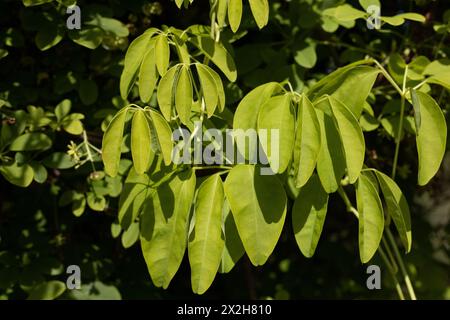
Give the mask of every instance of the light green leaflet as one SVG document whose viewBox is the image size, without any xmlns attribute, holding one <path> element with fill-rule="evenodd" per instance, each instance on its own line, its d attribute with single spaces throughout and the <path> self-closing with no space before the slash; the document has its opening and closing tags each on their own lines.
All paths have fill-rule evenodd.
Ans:
<svg viewBox="0 0 450 320">
<path fill-rule="evenodd" d="M 22 187 L 27 187 L 33 182 L 34 172 L 32 168 L 29 164 L 24 164 L 19 166 L 17 163 L 14 163 L 10 165 L 0 165 L 0 173 L 11 183 L 17 186 Z"/>
<path fill-rule="evenodd" d="M 151 146 L 152 141 L 150 127 L 144 110 L 137 110 L 133 116 L 131 130 L 131 151 L 134 167 L 138 174 L 142 174 L 147 171 L 154 156 Z"/>
<path fill-rule="evenodd" d="M 262 146 L 269 160 L 271 167 L 274 172 L 281 173 L 285 171 L 289 165 L 292 157 L 292 151 L 294 146 L 295 134 L 295 116 L 290 94 L 283 94 L 285 95 L 276 96 L 271 98 L 261 107 L 258 118 L 258 133 L 261 134 L 259 130 L 266 130 L 267 134 L 267 139 L 261 139 Z M 272 130 L 278 130 L 279 136 L 275 141 L 272 141 Z M 274 157 L 278 158 L 278 162 L 273 160 Z"/>
<path fill-rule="evenodd" d="M 240 101 L 233 118 L 233 127 L 235 131 L 235 138 L 238 142 L 239 139 L 246 138 L 241 136 L 246 134 L 248 129 L 257 129 L 257 125 L 258 115 L 262 105 L 274 94 L 282 90 L 282 88 L 277 82 L 271 82 L 259 86 L 251 91 Z M 250 139 L 248 147 L 244 146 L 237 142 L 237 150 L 247 159 L 256 154 L 257 150 L 257 142 Z"/>
<path fill-rule="evenodd" d="M 172 138 L 172 131 L 169 125 L 166 121 L 163 116 L 149 108 L 150 112 L 150 116 L 152 120 L 152 124 L 157 136 L 158 147 L 163 157 L 164 163 L 167 165 L 171 164 L 172 158 L 173 143 Z"/>
<path fill-rule="evenodd" d="M 407 252 L 411 251 L 412 237 L 410 214 L 408 203 L 401 190 L 391 178 L 384 174 L 376 170 L 376 175 L 378 179 L 386 204 L 389 215 L 391 216 L 398 231 L 402 242 Z"/>
<path fill-rule="evenodd" d="M 329 103 L 340 134 L 345 156 L 348 176 L 351 184 L 353 184 L 358 178 L 363 166 L 365 154 L 365 145 L 364 136 L 361 128 L 357 120 L 347 107 L 342 103 L 332 97 L 329 97 Z"/>
<path fill-rule="evenodd" d="M 417 95 L 421 117 L 421 126 L 417 132 L 416 141 L 418 152 L 419 163 L 418 184 L 422 186 L 427 184 L 432 179 L 439 169 L 445 153 L 447 136 L 447 127 L 445 119 L 441 109 L 433 98 L 427 94 L 417 91 Z"/>
<path fill-rule="evenodd" d="M 188 253 L 191 270 L 191 282 L 194 293 L 202 294 L 211 286 L 219 267 L 224 247 L 224 236 L 222 233 L 222 212 L 224 200 L 224 195 L 223 184 L 219 174 L 215 174 L 206 179 L 199 188 L 195 204 L 194 217 L 191 223 L 194 224 L 191 232 L 189 236 L 188 249 Z"/>
<path fill-rule="evenodd" d="M 369 178 L 364 175 L 361 175 L 358 180 L 356 186 L 357 207 L 359 215 L 359 252 L 362 263 L 366 263 L 370 261 L 378 248 L 383 234 L 384 226 L 384 219 L 382 203 L 376 190 Z"/>
<path fill-rule="evenodd" d="M 220 112 L 224 111 L 225 107 L 225 94 L 223 84 L 220 75 L 207 65 L 203 65 L 206 70 L 210 73 L 214 80 L 216 85 L 216 88 L 218 96 L 218 107 Z"/>
<path fill-rule="evenodd" d="M 269 17 L 269 5 L 268 0 L 249 0 L 250 7 L 254 18 L 259 28 L 260 29 L 261 29 L 266 25 L 267 25 Z"/>
<path fill-rule="evenodd" d="M 417 95 L 417 92 L 414 88 L 410 89 L 411 97 L 411 102 L 413 106 L 414 114 L 415 125 L 416 131 L 416 135 L 420 129 L 421 123 L 420 103 L 420 101 Z"/>
<path fill-rule="evenodd" d="M 190 119 L 191 110 L 193 102 L 193 91 L 190 71 L 188 66 L 183 65 L 180 70 L 178 81 L 176 86 L 175 99 L 175 104 L 176 110 L 180 119 L 183 124 L 189 123 Z"/>
<path fill-rule="evenodd" d="M 156 65 L 159 73 L 162 77 L 165 74 L 169 65 L 170 59 L 170 51 L 169 44 L 167 39 L 167 35 L 162 34 L 156 37 L 155 50 Z"/>
<path fill-rule="evenodd" d="M 201 86 L 201 90 L 204 100 L 206 107 L 208 118 L 212 116 L 218 104 L 219 100 L 218 91 L 215 79 L 205 65 L 199 64 L 197 62 L 196 66 Z"/>
<path fill-rule="evenodd" d="M 317 161 L 317 171 L 322 185 L 328 194 L 336 192 L 340 184 L 342 178 L 345 172 L 345 158 L 339 133 L 336 127 L 333 119 L 330 115 L 326 114 L 321 110 L 316 109 L 316 111 L 321 129 L 321 147 Z"/>
<path fill-rule="evenodd" d="M 227 15 L 227 12 L 228 0 L 218 0 L 217 7 L 217 22 L 219 26 L 220 27 L 221 27 L 225 24 L 225 20 Z"/>
<path fill-rule="evenodd" d="M 169 121 L 171 120 L 172 112 L 172 106 L 174 105 L 175 95 L 176 82 L 179 70 L 181 65 L 178 64 L 168 70 L 164 76 L 160 80 L 157 91 L 157 99 L 160 110 L 166 120 Z"/>
<path fill-rule="evenodd" d="M 123 73 L 122 71 L 120 82 L 120 91 L 122 99 L 126 99 L 133 85 L 143 58 L 149 45 L 151 37 L 158 31 L 154 28 L 150 28 L 140 36 L 135 39 L 130 45 L 125 56 Z"/>
<path fill-rule="evenodd" d="M 245 252 L 243 245 L 238 233 L 235 221 L 230 208 L 228 200 L 227 201 L 226 197 L 223 206 L 223 228 L 225 236 L 225 245 L 222 253 L 222 257 L 219 270 L 220 273 L 227 273 L 231 271 L 234 267 L 237 262 L 243 256 Z"/>
<path fill-rule="evenodd" d="M 304 94 L 298 108 L 297 119 L 296 139 L 295 141 L 293 159 L 294 175 L 296 178 L 296 187 L 300 188 L 306 184 L 314 171 L 320 151 L 321 143 L 321 135 L 320 126 L 314 107 L 307 97 Z"/>
<path fill-rule="evenodd" d="M 228 3 L 228 18 L 231 30 L 235 33 L 238 29 L 241 21 L 242 15 L 243 5 L 242 0 L 229 0 Z"/>
<path fill-rule="evenodd" d="M 287 201 L 286 195 L 283 187 L 276 176 L 270 175 L 264 176 L 260 175 L 260 167 L 251 165 L 237 165 L 230 171 L 224 185 L 225 193 L 230 205 L 233 216 L 235 220 L 238 231 L 246 252 L 252 264 L 256 266 L 263 265 L 273 251 L 280 236 L 285 221 Z"/>
<path fill-rule="evenodd" d="M 114 117 L 107 128 L 103 137 L 102 146 L 102 157 L 105 168 L 106 173 L 113 177 L 117 175 L 119 167 L 121 152 L 122 141 L 124 129 L 128 107 L 125 107 L 118 112 Z"/>
<path fill-rule="evenodd" d="M 155 49 L 153 45 L 152 47 L 144 56 L 140 70 L 139 79 L 139 94 L 142 101 L 146 103 L 149 102 L 152 96 L 155 89 L 158 78 L 157 70 L 155 62 Z"/>
<path fill-rule="evenodd" d="M 141 249 L 154 285 L 166 289 L 177 271 L 182 261 L 186 247 L 188 220 L 190 210 L 194 195 L 196 179 L 195 174 L 191 171 L 187 171 L 175 176 L 169 181 L 159 186 L 156 193 L 148 200 L 149 212 L 154 212 L 154 223 L 151 230 L 141 230 Z M 150 233 L 147 237 L 146 232 Z"/>
<path fill-rule="evenodd" d="M 313 256 L 322 232 L 323 227 L 327 211 L 328 201 L 328 195 L 323 188 L 317 175 L 314 174 L 309 180 L 306 185 L 302 187 L 295 201 L 292 211 L 292 223 L 296 241 L 300 249 L 304 256 L 309 258 Z"/>
<path fill-rule="evenodd" d="M 132 167 L 125 181 L 124 186 L 119 199 L 119 206 L 118 219 L 121 226 L 124 230 L 128 229 L 133 222 L 134 222 L 141 212 L 142 206 L 148 195 L 152 192 L 151 188 L 152 182 L 147 174 L 138 175 Z"/>
<path fill-rule="evenodd" d="M 237 72 L 236 67 L 234 61 L 232 57 L 225 48 L 222 44 L 216 42 L 208 36 L 193 36 L 189 38 L 189 42 L 190 42 L 195 46 L 207 57 L 220 69 L 231 82 L 235 81 L 237 77 Z"/>
<path fill-rule="evenodd" d="M 52 145 L 52 141 L 46 134 L 39 132 L 32 132 L 30 133 L 26 133 L 20 136 L 13 140 L 9 146 L 9 151 L 25 151 L 44 150 L 49 149 Z"/>
</svg>

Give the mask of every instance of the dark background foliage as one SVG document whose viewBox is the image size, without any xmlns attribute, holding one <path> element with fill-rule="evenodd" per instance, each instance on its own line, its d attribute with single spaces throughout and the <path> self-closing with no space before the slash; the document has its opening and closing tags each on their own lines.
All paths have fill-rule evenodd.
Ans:
<svg viewBox="0 0 450 320">
<path fill-rule="evenodd" d="M 0 299 L 26 299 L 28 289 L 46 280 L 57 279 L 65 282 L 67 265 L 80 264 L 83 284 L 92 284 L 91 289 L 77 294 L 66 292 L 61 298 L 179 298 L 192 297 L 188 264 L 185 260 L 167 291 L 152 286 L 138 243 L 125 250 L 119 238 L 113 238 L 111 231 L 117 212 L 117 194 L 106 194 L 107 206 L 100 211 L 93 210 L 94 205 L 88 204 L 82 217 L 75 217 L 70 205 L 62 205 L 60 199 L 65 192 L 75 190 L 83 195 L 98 187 L 91 174 L 94 170 L 102 170 L 101 162 L 95 160 L 93 169 L 89 162 L 76 169 L 48 168 L 48 176 L 44 183 L 33 182 L 28 188 L 18 188 L 0 177 Z M 63 28 L 67 18 L 64 5 L 54 2 L 26 8 L 21 1 L 3 0 L 0 4 L 0 50 L 7 50 L 8 55 L 0 60 L 0 98 L 6 106 L 0 109 L 2 126 L 13 125 L 16 120 L 11 112 L 34 106 L 50 112 L 65 98 L 72 102 L 72 112 L 84 114 L 83 124 L 90 144 L 100 147 L 104 121 L 123 106 L 119 93 L 119 79 L 127 44 L 149 27 L 173 26 L 181 29 L 194 24 L 209 24 L 209 5 L 206 0 L 197 0 L 187 9 L 179 10 L 172 1 L 113 0 L 78 1 L 86 24 L 88 12 L 119 20 L 130 33 L 125 37 L 121 28 L 103 34 L 100 45 L 93 50 L 73 42 L 66 33 L 58 44 L 43 52 L 37 47 L 36 36 L 49 22 L 54 29 Z M 268 26 L 259 32 L 246 6 L 242 28 L 234 37 L 233 50 L 237 60 L 238 82 L 226 87 L 228 107 L 233 110 L 246 92 L 264 82 L 290 80 L 298 91 L 338 67 L 370 55 L 381 60 L 396 51 L 409 61 L 420 54 L 434 59 L 450 56 L 449 32 L 437 33 L 434 26 L 448 23 L 443 13 L 450 8 L 447 0 L 427 1 L 383 1 L 383 15 L 394 15 L 403 11 L 419 12 L 428 18 L 425 24 L 409 22 L 395 29 L 387 28 L 382 32 L 368 30 L 362 20 L 350 29 L 341 27 L 332 33 L 323 30 L 320 14 L 315 10 L 323 1 L 271 1 L 271 18 Z M 278 299 L 319 298 L 396 298 L 395 292 L 387 274 L 383 274 L 383 290 L 369 291 L 366 287 L 366 267 L 359 262 L 357 243 L 357 221 L 346 211 L 342 201 L 333 196 L 319 247 L 313 259 L 306 259 L 300 254 L 292 234 L 289 218 L 275 252 L 265 266 L 256 268 L 244 257 L 230 274 L 217 276 L 211 288 L 202 298 L 273 298 Z M 438 176 L 425 188 L 416 187 L 415 139 L 407 138 L 402 145 L 398 183 L 406 194 L 412 210 L 413 250 L 405 258 L 419 298 L 450 299 L 449 259 L 450 181 L 450 159 L 448 155 Z M 388 170 L 392 163 L 394 144 L 385 131 L 380 129 L 366 135 L 368 157 L 375 167 Z M 52 149 L 34 154 L 34 159 L 39 162 L 55 152 L 66 152 L 70 140 L 78 144 L 84 142 L 82 134 L 73 135 L 47 125 L 42 128 L 53 140 Z M 312 66 L 298 58 L 298 52 L 310 46 L 314 46 L 317 57 Z M 443 90 L 433 95 L 440 97 L 441 106 L 449 110 L 449 93 Z M 222 37 L 233 38 L 231 31 L 224 31 Z M 379 111 L 385 102 L 381 102 L 373 108 Z M 375 257 L 375 263 L 383 264 Z"/>
</svg>

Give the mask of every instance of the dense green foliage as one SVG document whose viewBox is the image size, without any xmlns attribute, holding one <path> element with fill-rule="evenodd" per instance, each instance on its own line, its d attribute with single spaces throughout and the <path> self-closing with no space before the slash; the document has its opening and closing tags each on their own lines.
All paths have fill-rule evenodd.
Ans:
<svg viewBox="0 0 450 320">
<path fill-rule="evenodd" d="M 382 1 L 380 31 L 371 25 L 370 5 L 380 5 L 376 0 L 345 1 L 217 0 L 134 1 L 8 0 L 0 3 L 0 174 L 0 298 L 63 299 L 190 297 L 193 292 L 207 297 L 248 298 L 414 298 L 413 286 L 419 298 L 449 298 L 448 201 L 448 119 L 450 80 L 449 46 L 450 14 L 446 1 Z M 266 165 L 198 162 L 192 149 L 192 164 L 172 164 L 172 154 L 178 150 L 170 135 L 179 127 L 188 128 L 193 142 L 196 130 L 220 129 L 224 138 L 228 129 L 279 129 L 279 150 L 258 131 L 261 147 L 269 161 Z M 383 291 L 369 291 L 366 287 L 366 263 L 379 264 L 383 271 Z M 66 266 L 81 265 L 83 290 L 65 290 Z M 82 9 L 82 30 L 66 29 L 67 7 L 75 3 Z M 257 146 L 237 145 L 237 149 L 247 161 Z M 277 175 L 262 175 L 260 170 L 270 168 Z M 208 137 L 204 148 L 219 137 Z M 234 140 L 243 138 L 241 130 Z M 276 151 L 278 162 L 271 157 Z"/>
</svg>

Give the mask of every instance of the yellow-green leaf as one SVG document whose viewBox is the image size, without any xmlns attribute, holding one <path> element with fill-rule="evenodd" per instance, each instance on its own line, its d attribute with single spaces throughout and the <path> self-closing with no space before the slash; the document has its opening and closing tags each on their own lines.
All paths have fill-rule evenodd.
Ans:
<svg viewBox="0 0 450 320">
<path fill-rule="evenodd" d="M 242 15 L 242 10 L 243 3 L 242 5 L 242 0 L 229 0 L 228 3 L 228 18 L 231 30 L 235 33 L 238 29 L 241 21 Z"/>
<path fill-rule="evenodd" d="M 161 79 L 158 86 L 157 93 L 157 99 L 160 110 L 166 120 L 170 122 L 172 115 L 172 107 L 174 106 L 175 96 L 176 80 L 180 69 L 180 65 L 176 65 L 168 70 L 165 74 Z"/>
<path fill-rule="evenodd" d="M 391 216 L 398 231 L 402 242 L 407 252 L 411 251 L 412 237 L 410 214 L 409 207 L 405 197 L 401 190 L 391 178 L 381 172 L 376 171 L 376 175 L 378 179 L 386 204 L 389 215 Z"/>
<path fill-rule="evenodd" d="M 251 10 L 254 18 L 259 28 L 260 29 L 267 25 L 269 17 L 269 5 L 268 0 L 249 0 Z"/>
<path fill-rule="evenodd" d="M 135 39 L 130 45 L 125 56 L 124 65 L 120 81 L 120 91 L 122 99 L 126 99 L 135 81 L 140 66 L 143 58 L 149 45 L 151 37 L 157 32 L 157 28 L 150 28 L 140 36 Z"/>
<path fill-rule="evenodd" d="M 171 164 L 172 158 L 173 143 L 172 138 L 172 131 L 169 125 L 162 115 L 150 109 L 150 116 L 152 120 L 152 124 L 155 131 L 159 149 L 163 157 L 164 163 L 167 165 Z"/>
<path fill-rule="evenodd" d="M 195 174 L 191 171 L 186 171 L 176 176 L 159 186 L 155 194 L 148 201 L 148 211 L 153 213 L 154 223 L 151 230 L 144 230 L 152 235 L 147 238 L 141 229 L 141 247 L 150 275 L 155 286 L 166 289 L 177 271 L 182 261 L 186 247 L 188 228 L 188 219 L 190 210 L 194 195 L 196 181 Z"/>
<path fill-rule="evenodd" d="M 296 138 L 294 148 L 293 160 L 294 174 L 296 178 L 296 187 L 300 188 L 305 185 L 313 173 L 317 162 L 321 147 L 321 135 L 320 126 L 314 107 L 307 97 L 304 94 L 298 108 Z"/>
<path fill-rule="evenodd" d="M 359 176 L 363 166 L 365 154 L 365 143 L 363 133 L 358 121 L 349 109 L 342 103 L 332 97 L 329 97 L 329 101 L 337 126 L 341 139 L 344 151 L 348 175 L 351 183 L 355 183 Z"/>
<path fill-rule="evenodd" d="M 154 156 L 151 146 L 152 141 L 150 127 L 144 110 L 137 110 L 133 116 L 131 130 L 131 150 L 134 167 L 138 174 L 142 174 L 147 171 L 149 167 Z"/>
<path fill-rule="evenodd" d="M 142 101 L 146 103 L 149 102 L 152 96 L 155 89 L 158 78 L 157 70 L 155 62 L 155 50 L 153 46 L 144 56 L 140 70 L 139 79 L 139 94 Z"/>
<path fill-rule="evenodd" d="M 196 67 L 198 74 L 201 86 L 201 91 L 205 102 L 208 118 L 212 116 L 218 104 L 218 92 L 215 79 L 211 74 L 205 65 L 200 64 L 196 64 Z"/>
<path fill-rule="evenodd" d="M 240 164 L 234 167 L 229 173 L 224 185 L 225 193 L 230 205 L 231 209 L 238 231 L 246 252 L 253 265 L 258 266 L 264 264 L 274 249 L 283 229 L 286 214 L 287 198 L 283 187 L 275 175 L 260 175 L 261 168 L 257 166 Z"/>
<path fill-rule="evenodd" d="M 203 182 L 199 188 L 195 204 L 194 216 L 192 222 L 193 226 L 192 231 L 189 236 L 188 251 L 189 260 L 191 268 L 191 282 L 194 293 L 202 294 L 211 286 L 219 267 L 224 247 L 224 236 L 222 232 L 222 212 L 224 200 L 224 195 L 223 184 L 219 174 L 211 176 Z"/>
<path fill-rule="evenodd" d="M 169 65 L 170 59 L 170 50 L 168 41 L 166 35 L 160 35 L 156 37 L 155 50 L 156 63 L 159 74 L 162 76 L 165 74 Z"/>
<path fill-rule="evenodd" d="M 433 98 L 427 94 L 419 91 L 417 91 L 417 95 L 421 117 L 421 126 L 417 132 L 416 141 L 418 152 L 419 163 L 418 184 L 422 186 L 427 184 L 432 179 L 439 169 L 445 153 L 447 137 L 447 127 L 445 118 L 439 106 Z"/>
</svg>

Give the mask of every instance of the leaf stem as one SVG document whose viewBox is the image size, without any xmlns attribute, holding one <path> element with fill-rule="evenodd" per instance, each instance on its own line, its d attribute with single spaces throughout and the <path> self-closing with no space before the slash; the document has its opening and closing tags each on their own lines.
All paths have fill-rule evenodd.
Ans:
<svg viewBox="0 0 450 320">
<path fill-rule="evenodd" d="M 393 267 L 390 263 L 390 262 L 387 256 L 382 247 L 379 247 L 378 252 L 387 267 L 390 274 L 395 284 L 395 287 L 398 295 L 401 300 L 405 300 L 405 298 L 401 287 L 395 274 L 396 273 L 393 268 Z"/>
</svg>

